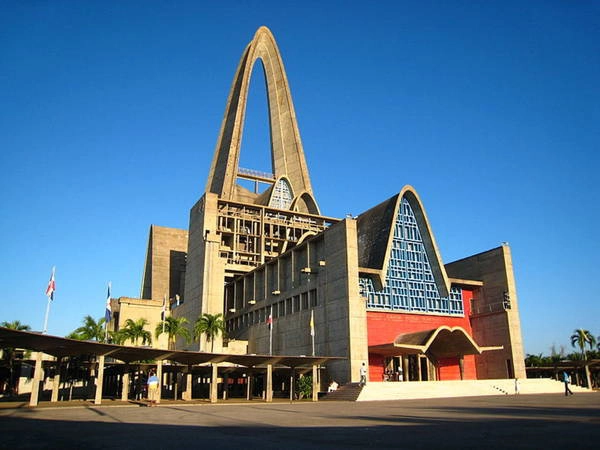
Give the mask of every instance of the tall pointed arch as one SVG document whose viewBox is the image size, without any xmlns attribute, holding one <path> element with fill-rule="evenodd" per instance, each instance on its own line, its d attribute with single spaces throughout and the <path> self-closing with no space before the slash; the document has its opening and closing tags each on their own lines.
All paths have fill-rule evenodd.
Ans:
<svg viewBox="0 0 600 450">
<path fill-rule="evenodd" d="M 407 200 L 415 219 L 434 279 L 440 294 L 445 297 L 449 295 L 450 285 L 434 236 L 420 198 L 412 186 L 407 185 L 396 195 L 359 216 L 358 221 L 359 264 L 363 273 L 368 273 L 372 276 L 377 290 L 385 288 L 385 279 L 389 266 L 392 250 L 396 223 L 403 199 Z"/>
<path fill-rule="evenodd" d="M 259 28 L 243 53 L 235 75 L 228 100 L 205 191 L 215 193 L 222 199 L 235 201 L 237 176 L 248 92 L 252 72 L 257 59 L 262 62 L 267 88 L 272 163 L 275 179 L 285 176 L 294 192 L 307 192 L 312 196 L 312 190 L 289 87 L 281 56 L 273 36 L 269 29 L 263 26 Z M 315 203 L 315 210 L 309 213 L 319 214 Z"/>
</svg>

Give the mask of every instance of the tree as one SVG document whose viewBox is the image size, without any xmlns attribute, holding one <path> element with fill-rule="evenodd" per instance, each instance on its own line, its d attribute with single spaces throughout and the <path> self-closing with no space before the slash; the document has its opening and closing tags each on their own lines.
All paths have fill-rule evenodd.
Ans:
<svg viewBox="0 0 600 450">
<path fill-rule="evenodd" d="M 528 353 L 525 359 L 525 363 L 526 367 L 538 367 L 543 365 L 543 357 L 541 353 L 539 355 L 529 354 Z"/>
<path fill-rule="evenodd" d="M 145 330 L 145 326 L 148 325 L 148 320 L 141 318 L 134 322 L 132 319 L 127 319 L 124 327 L 120 330 L 125 338 L 131 340 L 133 344 L 137 346 L 138 340 L 141 339 L 142 341 L 142 345 L 151 344 L 152 340 L 152 336 L 149 331 Z"/>
<path fill-rule="evenodd" d="M 117 345 L 123 345 L 126 340 L 127 340 L 127 336 L 125 334 L 122 329 L 120 330 L 112 331 L 108 331 L 109 341 L 111 343 Z"/>
<path fill-rule="evenodd" d="M 168 343 L 169 349 L 174 348 L 177 337 L 183 337 L 188 343 L 191 338 L 190 333 L 186 326 L 188 320 L 184 317 L 177 318 L 170 316 L 157 324 L 155 331 L 155 337 L 158 338 L 164 331 L 168 336 Z"/>
<path fill-rule="evenodd" d="M 591 350 L 596 344 L 596 340 L 594 336 L 587 330 L 581 329 L 574 330 L 574 334 L 570 336 L 572 347 L 579 347 L 584 361 L 586 360 L 585 345 L 589 344 Z"/>
<path fill-rule="evenodd" d="M 594 336 L 587 330 L 581 329 L 576 329 L 571 337 L 571 343 L 573 347 L 578 346 L 581 351 L 582 358 L 584 366 L 587 386 L 589 388 L 591 388 L 591 380 L 590 376 L 589 367 L 587 363 L 587 359 L 585 351 L 585 347 L 586 343 L 589 344 L 591 350 L 596 344 L 596 340 Z"/>
<path fill-rule="evenodd" d="M 225 334 L 225 325 L 222 313 L 215 314 L 203 313 L 196 321 L 194 327 L 194 338 L 200 342 L 202 335 L 205 335 L 207 340 L 211 342 L 211 353 L 214 351 L 214 339 L 220 334 Z"/>
<path fill-rule="evenodd" d="M 105 323 L 105 318 L 103 317 L 97 321 L 93 319 L 90 315 L 86 315 L 83 320 L 83 325 L 78 328 L 68 335 L 67 337 L 74 339 L 81 340 L 92 340 L 100 342 L 105 342 L 106 338 Z"/>
<path fill-rule="evenodd" d="M 17 391 L 18 381 L 18 377 L 14 376 L 21 371 L 15 371 L 15 359 L 17 359 L 17 352 L 15 348 L 10 347 L 6 347 L 2 349 L 3 360 L 8 361 L 9 370 L 8 387 L 8 391 L 11 396 L 18 393 Z M 27 331 L 31 330 L 30 326 L 22 323 L 17 320 L 11 322 L 3 321 L 0 325 L 3 327 L 19 331 Z M 28 350 L 22 354 L 24 356 L 30 352 Z"/>
</svg>

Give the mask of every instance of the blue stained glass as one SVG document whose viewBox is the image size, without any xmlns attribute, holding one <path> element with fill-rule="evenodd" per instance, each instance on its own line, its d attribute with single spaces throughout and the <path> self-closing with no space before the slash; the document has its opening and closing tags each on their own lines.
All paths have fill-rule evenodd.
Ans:
<svg viewBox="0 0 600 450">
<path fill-rule="evenodd" d="M 408 201 L 403 197 L 395 224 L 393 241 L 386 279 L 386 287 L 380 291 L 375 291 L 370 278 L 360 278 L 360 286 L 363 294 L 367 299 L 367 308 L 374 310 L 408 311 L 458 315 L 464 315 L 462 296 L 462 289 L 452 286 L 449 297 L 441 297 L 431 268 L 415 215 Z"/>
</svg>

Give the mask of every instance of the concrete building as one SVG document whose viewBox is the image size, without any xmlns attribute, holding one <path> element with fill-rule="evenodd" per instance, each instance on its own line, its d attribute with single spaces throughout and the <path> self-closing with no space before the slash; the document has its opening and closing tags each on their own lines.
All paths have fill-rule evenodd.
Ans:
<svg viewBox="0 0 600 450">
<path fill-rule="evenodd" d="M 447 264 L 442 261 L 423 205 L 415 189 L 405 185 L 399 193 L 356 217 L 337 219 L 321 214 L 311 184 L 283 62 L 271 31 L 262 26 L 244 51 L 234 77 L 204 195 L 190 209 L 189 231 L 151 226 L 141 300 L 119 299 L 112 302 L 117 315 L 116 328 L 146 303 L 159 322 L 164 298 L 172 315 L 187 318 L 191 324 L 202 314 L 223 314 L 227 325 L 227 338 L 215 341 L 214 352 L 246 352 L 250 354 L 323 355 L 347 358 L 328 363 L 326 377 L 342 383 L 359 380 L 361 365 L 367 364 L 369 381 L 445 380 L 526 377 L 517 298 L 510 248 L 506 245 Z M 261 61 L 267 85 L 271 141 L 272 173 L 264 173 L 239 167 L 240 149 L 250 77 L 256 62 Z M 177 343 L 177 348 L 198 350 L 198 344 Z M 200 349 L 209 350 L 206 342 L 200 342 Z"/>
</svg>

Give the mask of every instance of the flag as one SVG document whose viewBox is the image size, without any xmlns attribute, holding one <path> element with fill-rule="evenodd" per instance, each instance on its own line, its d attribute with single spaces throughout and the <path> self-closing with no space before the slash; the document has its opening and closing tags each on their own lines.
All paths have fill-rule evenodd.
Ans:
<svg viewBox="0 0 600 450">
<path fill-rule="evenodd" d="M 312 310 L 311 309 L 310 327 L 310 335 L 314 337 L 315 336 L 314 321 L 314 311 Z"/>
<path fill-rule="evenodd" d="M 271 306 L 271 311 L 267 319 L 267 323 L 270 331 L 271 330 L 272 330 L 273 319 L 272 314 L 272 304 Z"/>
<path fill-rule="evenodd" d="M 110 322 L 112 317 L 111 298 L 111 284 L 109 281 L 108 285 L 108 289 L 106 302 L 105 319 L 106 323 Z"/>
<path fill-rule="evenodd" d="M 54 292 L 56 288 L 55 281 L 55 267 L 53 267 L 51 276 L 45 293 L 47 297 L 51 300 L 53 300 Z"/>
<path fill-rule="evenodd" d="M 163 302 L 161 314 L 161 320 L 164 321 L 166 317 L 166 303 L 167 299 L 166 298 L 166 293 L 165 296 L 163 298 Z"/>
</svg>

